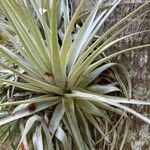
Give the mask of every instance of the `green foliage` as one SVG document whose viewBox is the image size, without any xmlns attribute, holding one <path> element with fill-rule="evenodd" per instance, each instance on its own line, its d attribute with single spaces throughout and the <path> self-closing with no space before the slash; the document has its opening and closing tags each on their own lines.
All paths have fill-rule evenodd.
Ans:
<svg viewBox="0 0 150 150">
<path fill-rule="evenodd" d="M 3 30 L 11 41 L 13 47 L 9 48 L 0 45 L 0 55 L 2 59 L 0 63 L 0 140 L 3 143 L 11 141 L 11 146 L 15 149 L 55 150 L 65 149 L 66 150 L 93 150 L 97 149 L 101 146 L 108 149 L 115 149 L 116 143 L 120 142 L 120 149 L 122 149 L 126 139 L 130 121 L 129 113 L 137 117 L 150 124 L 150 119 L 129 108 L 126 104 L 150 105 L 150 102 L 131 99 L 132 88 L 128 72 L 122 65 L 110 62 L 110 60 L 125 52 L 129 52 L 133 50 L 140 50 L 143 48 L 150 47 L 150 44 L 142 45 L 124 49 L 118 52 L 106 56 L 105 51 L 118 42 L 123 40 L 149 31 L 150 30 L 133 33 L 119 38 L 118 35 L 134 21 L 138 18 L 138 12 L 150 3 L 145 3 L 114 25 L 100 36 L 97 36 L 97 33 L 106 20 L 117 6 L 121 0 L 115 0 L 112 6 L 99 11 L 102 4 L 101 0 L 96 1 L 92 10 L 88 14 L 82 16 L 83 7 L 86 3 L 86 0 L 81 1 L 73 16 L 70 15 L 69 0 L 43 0 L 39 1 L 35 0 L 0 0 L 0 3 L 3 9 L 3 13 L 7 16 L 9 21 L 0 21 L 0 25 Z M 82 26 L 78 24 L 80 20 L 84 16 L 85 21 Z M 119 137 L 122 132 L 125 132 L 122 138 Z M 129 21 L 131 17 L 135 17 L 133 21 Z M 149 11 L 145 11 L 139 16 L 143 15 Z"/>
</svg>

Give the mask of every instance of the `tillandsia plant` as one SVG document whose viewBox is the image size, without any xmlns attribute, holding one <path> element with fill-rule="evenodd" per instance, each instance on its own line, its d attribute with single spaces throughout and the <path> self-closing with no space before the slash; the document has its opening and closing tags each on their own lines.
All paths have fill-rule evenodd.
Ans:
<svg viewBox="0 0 150 150">
<path fill-rule="evenodd" d="M 133 115 L 150 124 L 150 119 L 130 108 L 128 104 L 150 105 L 150 102 L 132 99 L 131 94 L 132 92 L 131 83 L 127 70 L 121 65 L 116 63 L 112 63 L 111 59 L 123 53 L 150 47 L 150 44 L 131 47 L 108 55 L 104 52 L 118 42 L 149 31 L 142 31 L 119 37 L 117 36 L 133 22 L 150 11 L 145 9 L 150 2 L 146 2 L 122 19 L 101 35 L 97 37 L 97 33 L 109 16 L 122 0 L 114 0 L 112 7 L 101 8 L 103 1 L 99 0 L 95 1 L 94 8 L 87 13 L 84 13 L 84 7 L 87 2 L 86 0 L 82 0 L 73 14 L 70 7 L 71 1 L 65 0 L 0 0 L 0 4 L 2 8 L 2 12 L 8 19 L 0 22 L 1 27 L 10 40 L 12 44 L 11 48 L 0 45 L 0 56 L 1 58 L 0 67 L 0 137 L 1 143 L 9 142 L 13 149 L 27 150 L 31 149 L 40 150 L 58 150 L 62 149 L 67 150 L 91 150 L 100 149 L 100 145 L 104 149 L 114 149 L 119 145 L 118 149 L 122 149 L 127 135 L 130 119 L 130 114 Z M 144 12 L 139 14 L 143 8 Z M 83 24 L 79 23 L 84 19 Z M 129 19 L 135 17 L 131 20 Z"/>
</svg>

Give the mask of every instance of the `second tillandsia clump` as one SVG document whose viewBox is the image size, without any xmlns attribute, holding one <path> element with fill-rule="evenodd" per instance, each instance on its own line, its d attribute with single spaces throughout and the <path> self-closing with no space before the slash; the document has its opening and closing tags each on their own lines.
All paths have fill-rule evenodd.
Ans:
<svg viewBox="0 0 150 150">
<path fill-rule="evenodd" d="M 118 38 L 118 35 L 133 22 L 149 11 L 145 11 L 139 15 L 139 11 L 146 7 L 150 2 L 146 2 L 110 28 L 100 36 L 96 35 L 99 30 L 113 11 L 122 0 L 114 0 L 112 7 L 101 8 L 102 4 L 102 0 L 97 0 L 92 10 L 85 14 L 83 8 L 87 1 L 81 0 L 80 4 L 72 16 L 72 11 L 69 6 L 70 1 L 66 0 L 43 0 L 39 1 L 35 0 L 0 0 L 0 4 L 2 7 L 2 13 L 7 16 L 8 21 L 0 20 L 0 25 L 4 32 L 10 40 L 13 46 L 10 49 L 0 45 L 0 57 L 3 58 L 0 64 L 0 140 L 3 143 L 10 141 L 12 149 L 18 149 L 52 150 L 54 149 L 58 150 L 62 149 L 67 150 L 95 150 L 101 147 L 109 149 L 115 149 L 118 144 L 120 149 L 122 149 L 127 135 L 130 120 L 129 113 L 150 124 L 150 119 L 130 108 L 127 104 L 150 105 L 148 101 L 133 100 L 131 94 L 132 93 L 131 82 L 127 71 L 122 65 L 110 62 L 110 60 L 123 53 L 150 47 L 150 44 L 131 47 L 109 55 L 105 55 L 105 51 L 118 42 L 149 31 L 149 30 L 129 34 Z M 78 25 L 83 17 L 85 21 L 81 26 Z M 121 138 L 119 134 L 125 132 Z M 122 80 L 120 73 L 124 75 Z M 130 21 L 131 17 L 136 19 Z"/>
</svg>

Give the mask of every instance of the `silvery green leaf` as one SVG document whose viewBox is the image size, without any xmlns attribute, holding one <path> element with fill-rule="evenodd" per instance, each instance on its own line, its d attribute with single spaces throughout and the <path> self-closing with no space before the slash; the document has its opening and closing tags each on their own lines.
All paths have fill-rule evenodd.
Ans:
<svg viewBox="0 0 150 150">
<path fill-rule="evenodd" d="M 103 72 L 109 68 L 111 68 L 113 66 L 118 65 L 115 63 L 108 63 L 106 64 L 101 66 L 97 68 L 92 72 L 91 72 L 87 78 L 85 78 L 83 82 L 80 83 L 80 86 L 84 86 L 85 87 L 89 84 L 97 77 L 99 76 L 97 75 L 99 75 Z M 82 77 L 84 78 L 84 76 Z"/>
<path fill-rule="evenodd" d="M 72 99 L 65 99 L 65 107 L 67 119 L 69 123 L 70 128 L 76 142 L 79 150 L 85 150 L 85 145 L 82 138 L 79 127 L 78 126 L 77 120 L 76 119 L 74 107 L 74 103 Z"/>
<path fill-rule="evenodd" d="M 65 133 L 61 127 L 58 127 L 56 133 L 56 135 L 55 135 L 61 142 L 63 146 L 64 150 L 69 150 L 68 145 L 68 141 L 67 137 Z"/>
<path fill-rule="evenodd" d="M 77 103 L 79 107 L 88 113 L 98 116 L 99 116 L 103 118 L 109 122 L 110 122 L 109 118 L 105 111 L 103 110 L 98 109 L 97 107 L 90 102 L 88 101 L 77 100 Z"/>
<path fill-rule="evenodd" d="M 119 88 L 108 84 L 109 85 L 94 85 L 87 88 L 87 90 L 88 90 L 95 93 L 101 94 L 105 94 L 113 92 L 120 91 L 121 93 L 121 90 Z"/>
<path fill-rule="evenodd" d="M 14 114 L 18 112 L 18 111 L 22 111 L 22 110 L 27 108 L 30 104 L 21 104 L 16 107 L 14 109 L 11 114 Z"/>
<path fill-rule="evenodd" d="M 0 126 L 5 124 L 16 120 L 30 115 L 32 114 L 36 114 L 35 113 L 50 107 L 58 103 L 59 101 L 60 100 L 56 100 L 58 101 L 46 102 L 42 104 L 37 104 L 36 106 L 36 110 L 30 112 L 27 107 L 26 109 L 25 109 L 12 115 L 8 116 L 4 118 L 0 119 Z"/>
<path fill-rule="evenodd" d="M 92 137 L 90 131 L 89 125 L 87 121 L 80 108 L 78 107 L 80 106 L 77 106 L 77 110 L 78 120 L 80 122 L 79 126 L 80 125 L 82 135 L 83 135 L 86 141 L 87 144 L 88 142 L 89 147 L 91 150 L 95 150 L 94 145 L 92 139 Z"/>
<path fill-rule="evenodd" d="M 98 131 L 102 136 L 103 137 L 104 137 L 107 142 L 110 142 L 108 138 L 108 137 L 105 136 L 105 134 L 100 126 L 96 120 L 93 116 L 94 115 L 88 114 L 90 113 L 85 113 L 85 117 L 92 123 L 90 124 L 94 124 L 93 125 Z"/>
<path fill-rule="evenodd" d="M 26 150 L 30 150 L 29 149 L 27 141 L 27 136 L 25 136 L 23 141 L 22 142 L 22 143 L 24 146 Z M 19 124 L 20 126 L 21 134 L 23 134 L 24 130 L 25 130 L 24 125 L 21 121 Z"/>
<path fill-rule="evenodd" d="M 54 150 L 54 146 L 52 142 L 52 137 L 46 124 L 45 121 L 42 121 L 41 124 L 46 138 L 47 146 L 48 150 Z"/>
<path fill-rule="evenodd" d="M 35 150 L 43 150 L 43 142 L 42 133 L 42 129 L 41 124 L 39 127 L 37 124 L 35 131 L 33 135 L 33 140 L 32 138 L 34 149 Z"/>
<path fill-rule="evenodd" d="M 54 111 L 51 119 L 49 125 L 49 129 L 52 134 L 53 135 L 57 129 L 61 120 L 62 119 L 65 112 L 64 105 L 63 107 L 62 103 L 61 103 L 57 105 Z"/>
<path fill-rule="evenodd" d="M 18 146 L 20 146 L 21 143 L 25 140 L 28 133 L 33 126 L 33 124 L 37 121 L 41 122 L 42 121 L 42 117 L 41 117 L 37 115 L 34 115 L 28 119 L 25 125 L 25 127 L 21 136 L 21 138 L 20 142 Z"/>
<path fill-rule="evenodd" d="M 80 30 L 76 38 L 75 39 L 75 40 L 71 46 L 68 53 L 69 53 L 68 58 L 69 58 L 68 67 L 70 71 L 75 62 L 80 52 L 81 51 L 83 46 L 89 37 L 90 33 L 92 32 L 92 28 L 94 20 L 98 10 L 98 6 L 100 5 L 101 1 L 100 1 L 96 3 L 95 6 L 95 7 L 89 16 Z"/>
<path fill-rule="evenodd" d="M 97 101 L 103 102 L 110 105 L 117 107 L 124 110 L 125 111 L 132 114 L 133 115 L 139 118 L 149 124 L 150 124 L 150 119 L 137 112 L 130 108 L 119 103 L 114 102 L 116 101 L 111 100 L 111 98 L 109 99 L 100 95 L 85 93 L 77 91 L 74 91 L 74 94 L 70 94 L 70 96 L 68 93 L 68 97 L 75 98 L 84 99 L 82 100 L 87 100 L 87 99 L 91 101 L 94 101 L 99 102 Z M 150 105 L 150 102 L 143 102 L 143 104 L 148 105 Z M 126 101 L 128 101 L 127 98 Z M 130 101 L 129 102 L 130 104 Z M 138 104 L 138 101 L 137 102 Z"/>
</svg>

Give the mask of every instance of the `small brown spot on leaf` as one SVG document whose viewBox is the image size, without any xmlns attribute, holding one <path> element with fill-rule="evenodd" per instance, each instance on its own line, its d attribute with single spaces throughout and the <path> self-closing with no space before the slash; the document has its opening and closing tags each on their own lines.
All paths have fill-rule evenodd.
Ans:
<svg viewBox="0 0 150 150">
<path fill-rule="evenodd" d="M 46 71 L 45 74 L 45 76 L 50 77 L 54 78 L 53 77 L 53 73 L 51 72 Z"/>
<path fill-rule="evenodd" d="M 28 108 L 29 112 L 31 112 L 36 110 L 36 105 L 37 104 L 33 103 L 29 105 Z"/>
<path fill-rule="evenodd" d="M 25 147 L 23 143 L 21 143 L 19 147 L 19 150 L 25 150 Z"/>
</svg>

